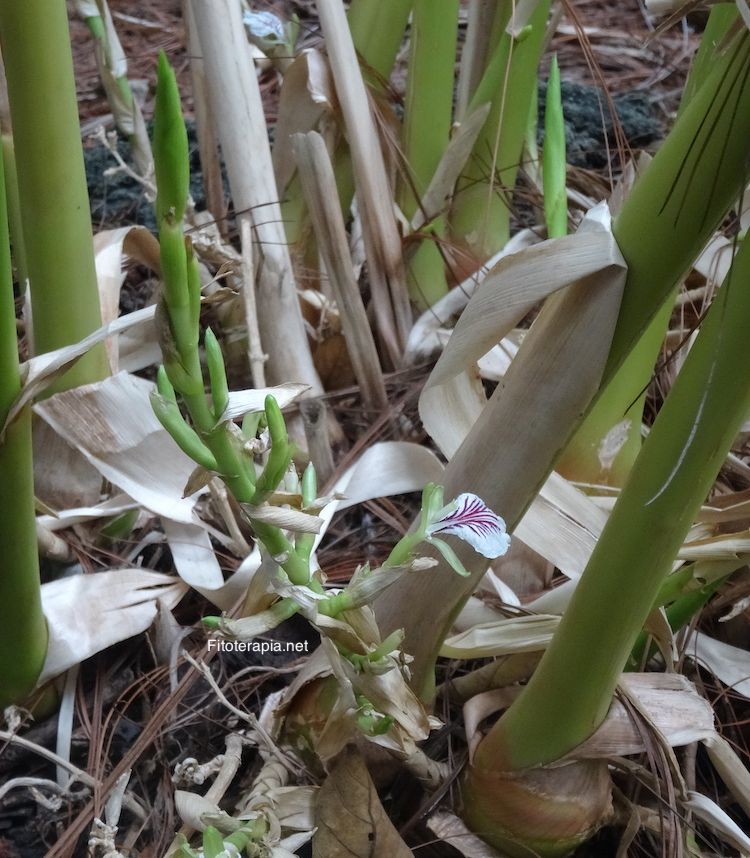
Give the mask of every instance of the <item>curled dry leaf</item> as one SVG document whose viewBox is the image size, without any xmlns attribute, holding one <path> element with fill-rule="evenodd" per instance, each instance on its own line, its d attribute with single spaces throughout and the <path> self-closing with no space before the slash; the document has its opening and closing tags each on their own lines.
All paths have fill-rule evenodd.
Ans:
<svg viewBox="0 0 750 858">
<path fill-rule="evenodd" d="M 45 514 L 37 517 L 37 522 L 48 530 L 53 532 L 70 527 L 74 525 L 90 521 L 119 515 L 137 507 L 136 503 L 125 495 L 120 494 L 94 506 L 63 510 L 54 514 Z"/>
<path fill-rule="evenodd" d="M 711 737 L 704 739 L 703 743 L 716 770 L 733 795 L 735 799 L 749 817 L 750 815 L 750 773 L 746 765 L 726 739 L 715 732 Z"/>
<path fill-rule="evenodd" d="M 597 540 L 608 518 L 607 514 L 596 506 L 590 498 L 557 473 L 553 472 L 542 487 L 539 493 L 515 529 L 514 536 L 558 568 L 571 579 L 578 579 L 587 564 Z"/>
<path fill-rule="evenodd" d="M 96 234 L 93 239 L 97 279 L 103 323 L 108 324 L 118 318 L 120 291 L 125 278 L 125 263 L 127 259 L 137 260 L 156 272 L 160 271 L 159 243 L 149 230 L 140 226 L 129 226 L 116 229 L 102 231 Z M 150 362 L 159 360 L 160 354 L 155 328 L 141 328 L 147 332 L 147 339 L 141 342 L 141 355 L 147 341 L 152 348 L 146 350 Z M 105 343 L 112 373 L 116 373 L 119 368 L 120 357 L 119 338 L 111 338 Z M 148 364 L 133 366 L 131 361 L 128 368 L 132 370 L 139 369 Z M 129 343 L 128 350 L 133 352 L 133 343 Z"/>
<path fill-rule="evenodd" d="M 239 827 L 239 823 L 219 808 L 217 803 L 203 796 L 185 790 L 175 790 L 174 799 L 177 813 L 186 825 L 198 831 L 203 831 L 209 824 L 220 828 L 226 834 Z"/>
<path fill-rule="evenodd" d="M 723 840 L 736 848 L 743 854 L 750 853 L 750 837 L 713 801 L 706 796 L 690 790 L 685 805 L 692 811 L 695 816 L 708 824 L 721 836 Z"/>
<path fill-rule="evenodd" d="M 420 397 L 419 409 L 425 427 L 446 456 L 452 457 L 477 419 L 485 403 L 485 396 L 472 381 L 470 371 L 475 362 L 506 336 L 533 307 L 553 293 L 573 283 L 597 275 L 603 288 L 611 288 L 619 296 L 624 284 L 626 266 L 611 232 L 607 206 L 603 203 L 588 212 L 577 233 L 535 245 L 502 259 L 483 281 L 472 297 L 457 324 L 445 350 L 434 368 Z"/>
<path fill-rule="evenodd" d="M 750 653 L 746 650 L 726 644 L 700 632 L 694 632 L 690 637 L 685 651 L 688 656 L 700 664 L 709 669 L 726 685 L 745 697 L 750 699 Z"/>
<path fill-rule="evenodd" d="M 60 393 L 36 405 L 34 410 L 72 446 L 78 449 L 104 477 L 152 512 L 185 524 L 198 523 L 193 512 L 195 499 L 182 497 L 183 490 L 194 468 L 194 463 L 180 450 L 155 417 L 148 396 L 153 387 L 151 383 L 125 373 L 121 373 L 103 381 Z M 154 474 L 159 474 L 159 481 L 154 481 Z"/>
<path fill-rule="evenodd" d="M 197 524 L 181 522 L 162 517 L 162 524 L 175 567 L 182 580 L 194 588 L 200 590 L 211 600 L 211 593 L 224 585 L 223 575 L 207 532 L 203 526 Z"/>
<path fill-rule="evenodd" d="M 221 420 L 232 420 L 243 417 L 247 413 L 263 411 L 266 397 L 272 395 L 282 410 L 310 389 L 309 384 L 285 383 L 276 386 L 236 391 L 230 391 L 228 405 L 222 416 Z"/>
<path fill-rule="evenodd" d="M 691 682 L 681 674 L 627 673 L 621 677 L 620 686 L 645 715 L 652 729 L 672 747 L 679 747 L 710 738 L 715 734 L 713 710 L 708 702 L 700 696 Z M 605 720 L 592 736 L 568 754 L 562 761 L 603 758 L 636 754 L 646 750 L 644 736 L 621 701 L 615 698 Z"/>
<path fill-rule="evenodd" d="M 247 504 L 242 504 L 242 509 L 250 519 L 274 525 L 280 528 L 300 533 L 319 534 L 323 523 L 320 517 L 286 507 L 273 506 L 269 504 L 258 506 Z"/>
<path fill-rule="evenodd" d="M 439 811 L 431 816 L 427 821 L 427 827 L 434 833 L 436 837 L 445 842 L 467 858 L 505 858 L 476 835 L 472 833 L 461 819 L 453 814 L 443 811 Z"/>
<path fill-rule="evenodd" d="M 403 361 L 407 366 L 424 360 L 437 351 L 442 351 L 452 331 L 444 326 L 461 313 L 481 283 L 495 268 L 502 259 L 538 242 L 538 237 L 531 229 L 525 229 L 513 236 L 505 246 L 474 273 L 440 299 L 417 319 L 410 332 Z"/>
<path fill-rule="evenodd" d="M 272 157 L 277 186 L 281 191 L 286 188 L 294 173 L 296 163 L 293 156 L 291 139 L 294 133 L 322 130 L 326 120 L 332 121 L 337 107 L 337 100 L 327 60 L 319 50 L 309 49 L 301 52 L 286 71 L 280 96 L 274 148 Z"/>
<path fill-rule="evenodd" d="M 42 585 L 42 605 L 49 629 L 49 639 L 47 655 L 39 682 L 44 682 L 110 646 L 145 631 L 156 617 L 158 600 L 170 608 L 175 607 L 188 588 L 180 579 L 138 568 L 129 568 L 63 578 Z"/>
<path fill-rule="evenodd" d="M 0 430 L 0 440 L 4 435 L 7 425 L 14 421 L 22 409 L 55 380 L 67 371 L 72 364 L 95 345 L 110 337 L 146 324 L 153 324 L 156 309 L 152 305 L 119 318 L 108 324 L 103 326 L 79 342 L 32 358 L 21 365 L 21 372 L 24 385 L 19 395 L 9 410 L 5 421 Z"/>
<path fill-rule="evenodd" d="M 313 838 L 313 858 L 411 858 L 412 853 L 400 837 L 383 808 L 363 760 L 358 751 L 352 747 L 347 747 L 336 761 L 320 790 L 317 798 L 315 819 L 317 830 Z"/>
<path fill-rule="evenodd" d="M 494 689 L 477 694 L 467 700 L 463 707 L 465 735 L 469 751 L 469 760 L 472 761 L 477 748 L 484 735 L 478 727 L 485 719 L 509 707 L 521 692 L 522 688 L 516 685 Z"/>
<path fill-rule="evenodd" d="M 314 826 L 314 805 L 318 788 L 314 786 L 284 786 L 270 789 L 267 796 L 273 804 L 275 814 L 280 822 L 282 829 L 288 829 L 311 832 Z"/>
<path fill-rule="evenodd" d="M 531 652 L 545 649 L 560 621 L 558 616 L 535 615 L 516 617 L 483 624 L 456 635 L 446 638 L 440 650 L 440 655 L 447 658 L 471 659 L 497 656 L 520 652 Z"/>
</svg>

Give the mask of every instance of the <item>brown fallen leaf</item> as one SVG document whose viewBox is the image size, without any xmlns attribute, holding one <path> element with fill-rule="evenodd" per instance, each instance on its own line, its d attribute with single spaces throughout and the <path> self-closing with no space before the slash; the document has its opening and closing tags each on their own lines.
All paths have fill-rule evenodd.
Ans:
<svg viewBox="0 0 750 858">
<path fill-rule="evenodd" d="M 339 756 L 317 797 L 315 816 L 316 833 L 313 838 L 313 858 L 407 858 L 413 854 L 403 841 L 389 819 L 381 804 L 376 790 L 361 756 L 355 748 L 349 746 Z"/>
</svg>

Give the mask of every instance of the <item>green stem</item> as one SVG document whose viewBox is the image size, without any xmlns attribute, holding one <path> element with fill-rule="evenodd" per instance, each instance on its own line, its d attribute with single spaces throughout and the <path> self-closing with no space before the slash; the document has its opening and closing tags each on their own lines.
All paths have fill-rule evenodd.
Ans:
<svg viewBox="0 0 750 858">
<path fill-rule="evenodd" d="M 467 269 L 473 269 L 503 247 L 509 239 L 511 202 L 528 123 L 529 110 L 537 80 L 537 71 L 550 5 L 549 0 L 541 0 L 529 21 L 529 27 L 516 39 L 503 30 L 515 4 L 505 0 L 497 6 L 503 29 L 496 48 L 469 106 L 469 111 L 484 103 L 491 102 L 492 108 L 458 185 L 451 215 L 452 234 L 468 254 Z"/>
<path fill-rule="evenodd" d="M 486 737 L 475 757 L 476 765 L 513 771 L 557 760 L 589 736 L 604 719 L 621 672 L 676 555 L 727 454 L 750 406 L 750 384 L 743 384 L 737 373 L 746 351 L 746 334 L 750 319 L 750 290 L 743 288 L 750 276 L 750 243 L 743 243 L 732 267 L 705 320 L 700 333 L 650 433 L 592 555 L 555 636 L 526 689 Z"/>
<path fill-rule="evenodd" d="M 701 40 L 698 50 L 692 62 L 686 83 L 684 87 L 678 112 L 678 116 L 682 114 L 687 105 L 709 75 L 716 59 L 717 53 L 730 28 L 737 17 L 737 7 L 735 3 L 718 3 L 712 6 Z"/>
<path fill-rule="evenodd" d="M 544 207 L 548 238 L 560 237 L 567 234 L 566 150 L 565 128 L 562 103 L 560 74 L 556 54 L 552 59 L 545 100 L 545 132 L 543 148 L 543 177 Z"/>
<path fill-rule="evenodd" d="M 440 13 L 436 15 L 433 0 L 415 0 L 411 26 L 409 70 L 402 140 L 402 144 L 408 176 L 401 186 L 399 196 L 402 210 L 409 220 L 413 217 L 449 142 L 453 104 L 453 90 L 459 6 L 458 0 L 446 0 L 441 4 Z M 444 261 L 438 244 L 431 238 L 424 238 L 407 261 L 407 272 L 411 299 L 422 309 L 429 307 L 447 292 Z M 429 233 L 439 240 L 444 236 L 446 221 L 440 218 L 429 226 Z"/>
<path fill-rule="evenodd" d="M 619 339 L 610 356 L 610 378 L 705 244 L 706 239 L 744 187 L 750 147 L 750 88 L 745 81 L 750 64 L 749 36 L 742 32 L 717 60 L 710 76 L 674 127 L 661 149 L 626 201 L 614 228 L 629 267 L 622 317 L 618 323 Z M 407 648 L 414 656 L 411 685 L 426 697 L 433 682 L 435 659 L 451 623 L 487 566 L 467 554 L 463 560 L 474 575 L 464 583 L 440 568 L 429 580 L 440 578 L 440 598 L 435 601 L 425 598 L 426 588 L 421 578 L 409 575 L 396 583 L 377 606 L 382 629 L 405 628 Z M 506 498 L 496 474 L 507 472 L 508 456 L 496 455 L 497 469 L 484 469 L 480 479 L 485 489 L 483 499 L 505 516 L 510 530 L 517 524 L 517 516 L 533 498 L 544 476 L 552 467 L 558 450 L 550 445 L 543 462 L 513 499 Z M 446 481 L 458 472 L 455 463 L 468 468 L 476 447 L 464 446 L 468 454 L 450 464 Z M 467 485 L 462 477 L 457 489 L 477 491 L 477 484 Z M 512 452 L 512 462 L 524 455 L 524 443 Z M 686 203 L 683 211 L 674 204 L 675 195 Z M 565 427 L 567 434 L 577 423 L 574 417 Z M 524 429 L 536 438 L 534 425 Z M 512 516 L 504 507 L 513 503 Z M 474 461 L 486 461 L 478 453 Z M 639 534 L 635 542 L 644 544 Z"/>
<path fill-rule="evenodd" d="M 675 295 L 673 291 L 611 380 L 603 390 L 555 465 L 555 469 L 568 479 L 593 484 L 615 486 L 623 485 L 641 449 L 641 431 L 646 394 L 671 316 Z"/>
<path fill-rule="evenodd" d="M 13 261 L 15 265 L 20 294 L 25 294 L 28 278 L 28 269 L 22 224 L 21 207 L 18 189 L 18 184 L 15 155 L 12 134 L 2 134 L 2 152 L 10 235 Z"/>
<path fill-rule="evenodd" d="M 25 245 L 31 289 L 35 346 L 37 352 L 47 352 L 80 340 L 102 325 L 94 262 L 88 198 L 81 143 L 73 69 L 65 4 L 34 0 L 21 3 L 0 3 L 0 38 L 8 83 Z M 104 378 L 108 371 L 104 348 L 101 344 L 82 357 L 54 388 L 61 389 Z"/>
<path fill-rule="evenodd" d="M 386 7 L 381 0 L 353 0 L 348 13 L 348 21 L 355 47 L 364 64 L 375 73 L 376 79 L 367 81 L 371 84 L 377 82 L 377 78 L 387 79 L 395 61 L 412 7 L 413 0 L 390 0 Z"/>
<path fill-rule="evenodd" d="M 677 290 L 673 289 L 644 332 L 602 392 L 556 466 L 557 470 L 569 479 L 598 484 L 622 486 L 640 449 L 641 443 L 641 426 L 646 390 L 668 326 Z M 736 16 L 736 5 L 720 4 L 713 8 L 681 100 L 679 117 L 708 77 L 716 58 L 716 50 Z M 621 442 L 619 450 L 613 454 L 612 447 Z M 624 225 L 620 222 L 615 229 L 622 230 Z"/>
<path fill-rule="evenodd" d="M 0 578 L 0 709 L 12 703 L 20 704 L 33 689 L 43 665 L 47 647 L 47 628 L 42 612 L 36 535 L 31 437 L 31 412 L 27 407 L 8 428 L 0 444 L 0 548 L 3 558 L 3 569 Z M 2 167 L 0 161 L 0 424 L 4 423 L 8 411 L 21 389 L 18 355 L 6 203 Z"/>
<path fill-rule="evenodd" d="M 613 232 L 628 266 L 626 287 L 605 375 L 605 383 L 611 378 L 721 221 L 735 200 L 746 179 L 750 118 L 750 35 L 744 27 L 719 57 L 715 59 L 711 73 L 690 101 L 656 155 L 637 182 L 613 225 Z"/>
</svg>

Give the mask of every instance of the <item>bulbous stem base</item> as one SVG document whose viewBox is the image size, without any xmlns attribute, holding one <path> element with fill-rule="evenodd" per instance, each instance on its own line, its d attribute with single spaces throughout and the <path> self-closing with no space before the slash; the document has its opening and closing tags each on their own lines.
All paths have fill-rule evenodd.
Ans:
<svg viewBox="0 0 750 858">
<path fill-rule="evenodd" d="M 513 858 L 529 858 L 534 855 L 555 858 L 567 855 L 604 825 L 612 816 L 612 785 L 606 761 L 586 760 L 549 768 L 540 768 L 516 772 L 500 772 L 471 765 L 462 783 L 462 816 L 469 827 L 484 840 Z"/>
</svg>

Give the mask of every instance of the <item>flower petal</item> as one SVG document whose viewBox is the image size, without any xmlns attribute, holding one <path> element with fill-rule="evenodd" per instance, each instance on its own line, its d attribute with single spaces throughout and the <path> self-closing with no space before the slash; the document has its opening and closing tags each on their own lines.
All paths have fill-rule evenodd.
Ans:
<svg viewBox="0 0 750 858">
<path fill-rule="evenodd" d="M 510 537 L 506 532 L 505 520 L 498 516 L 477 496 L 471 493 L 462 493 L 450 504 L 441 511 L 441 516 L 427 528 L 427 534 L 431 536 L 437 534 L 452 534 L 465 541 L 479 553 L 488 558 L 496 558 L 506 553 L 510 545 Z"/>
</svg>

